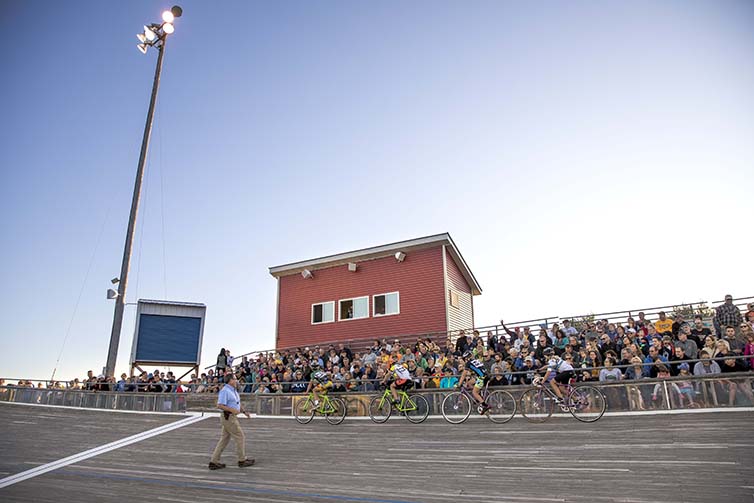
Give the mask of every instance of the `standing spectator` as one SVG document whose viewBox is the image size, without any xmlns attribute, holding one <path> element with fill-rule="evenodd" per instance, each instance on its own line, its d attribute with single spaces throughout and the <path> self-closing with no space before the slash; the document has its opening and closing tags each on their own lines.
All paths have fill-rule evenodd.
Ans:
<svg viewBox="0 0 754 503">
<path fill-rule="evenodd" d="M 665 311 L 659 311 L 659 318 L 654 324 L 656 331 L 661 335 L 669 334 L 672 335 L 672 328 L 673 322 L 669 319 L 667 319 Z"/>
<path fill-rule="evenodd" d="M 224 374 L 227 366 L 227 361 L 225 349 L 221 348 L 220 352 L 217 357 L 216 364 L 216 370 L 219 376 L 220 375 Z"/>
<path fill-rule="evenodd" d="M 459 330 L 459 336 L 456 341 L 455 348 L 455 353 L 459 355 L 464 353 L 468 349 L 469 343 L 466 335 L 464 330 Z"/>
<path fill-rule="evenodd" d="M 743 318 L 738 308 L 733 303 L 732 295 L 726 294 L 724 303 L 716 308 L 713 323 L 719 337 L 722 333 L 722 330 L 727 326 L 731 326 L 738 327 L 741 323 Z"/>
<path fill-rule="evenodd" d="M 754 302 L 747 304 L 747 311 L 744 316 L 745 319 L 754 330 Z"/>
</svg>

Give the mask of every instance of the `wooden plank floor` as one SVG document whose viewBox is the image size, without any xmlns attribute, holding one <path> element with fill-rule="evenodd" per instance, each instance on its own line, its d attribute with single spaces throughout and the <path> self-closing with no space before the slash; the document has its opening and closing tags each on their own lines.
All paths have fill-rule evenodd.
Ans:
<svg viewBox="0 0 754 503">
<path fill-rule="evenodd" d="M 229 468 L 216 471 L 207 470 L 208 457 L 219 435 L 219 419 L 214 417 L 22 482 L 0 490 L 0 501 L 95 501 L 99 502 L 144 501 L 213 502 L 235 500 L 258 502 L 505 502 L 716 502 L 751 502 L 754 491 L 754 413 L 735 412 L 642 417 L 605 417 L 595 424 L 582 424 L 572 419 L 556 418 L 538 426 L 517 418 L 503 426 L 479 420 L 456 426 L 432 419 L 419 426 L 398 419 L 379 426 L 365 420 L 349 420 L 337 427 L 318 421 L 304 426 L 287 419 L 242 419 L 249 455 L 257 459 L 256 467 L 236 468 L 232 442 L 223 457 Z M 170 416 L 135 415 L 53 409 L 0 406 L 0 419 L 6 427 L 0 444 L 3 470 L 19 471 L 178 419 Z M 23 419 L 36 424 L 16 424 L 19 409 L 24 409 Z M 9 422 L 14 434 L 7 436 Z"/>
</svg>

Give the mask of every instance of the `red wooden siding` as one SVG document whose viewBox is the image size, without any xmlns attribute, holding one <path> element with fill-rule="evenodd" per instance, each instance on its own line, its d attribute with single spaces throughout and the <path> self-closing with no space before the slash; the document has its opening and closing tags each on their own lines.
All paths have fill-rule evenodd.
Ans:
<svg viewBox="0 0 754 503">
<path fill-rule="evenodd" d="M 323 269 L 313 270 L 314 279 L 304 279 L 300 273 L 279 277 L 278 336 L 276 346 L 280 348 L 301 346 L 341 340 L 384 338 L 396 335 L 445 331 L 445 300 L 443 278 L 442 246 L 432 248 L 408 252 L 404 262 L 397 262 L 393 256 L 359 262 L 357 272 L 350 272 L 345 264 Z M 338 321 L 338 300 L 369 295 L 369 318 L 342 321 Z M 397 291 L 400 295 L 400 315 L 373 317 L 373 295 Z M 311 325 L 311 304 L 335 300 L 335 322 Z"/>
<path fill-rule="evenodd" d="M 448 294 L 448 330 L 454 330 L 467 329 L 474 326 L 473 319 L 473 298 L 471 294 L 471 289 L 448 251 L 446 249 L 447 275 L 447 281 L 448 289 L 458 293 L 459 301 L 458 307 L 450 306 L 450 294 Z"/>
</svg>

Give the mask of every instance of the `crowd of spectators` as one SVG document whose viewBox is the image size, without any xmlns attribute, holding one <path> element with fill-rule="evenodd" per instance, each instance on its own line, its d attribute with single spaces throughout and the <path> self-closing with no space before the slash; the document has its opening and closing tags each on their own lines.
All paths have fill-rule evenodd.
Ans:
<svg viewBox="0 0 754 503">
<path fill-rule="evenodd" d="M 741 372 L 754 369 L 754 303 L 748 305 L 748 311 L 743 315 L 732 302 L 732 297 L 726 296 L 725 303 L 717 307 L 708 327 L 701 315 L 687 321 L 680 313 L 669 317 L 662 311 L 656 321 L 649 321 L 643 312 L 620 323 L 598 320 L 583 321 L 578 328 L 569 320 L 539 327 L 535 334 L 529 326 L 509 329 L 501 319 L 502 332 L 461 331 L 443 340 L 422 337 L 405 344 L 400 339 L 376 340 L 363 350 L 355 352 L 341 343 L 261 353 L 253 358 L 234 359 L 226 348 L 221 349 L 214 368 L 179 383 L 173 373 L 156 370 L 129 377 L 124 373 L 118 380 L 89 372 L 83 380 L 76 379 L 65 386 L 59 383 L 48 383 L 48 387 L 102 391 L 137 392 L 179 392 L 210 393 L 220 391 L 226 372 L 235 372 L 243 393 L 299 393 L 305 391 L 315 361 L 332 376 L 335 391 L 374 391 L 387 372 L 391 354 L 396 354 L 413 375 L 418 389 L 453 388 L 465 366 L 459 355 L 469 349 L 487 366 L 491 386 L 530 384 L 537 370 L 546 364 L 543 352 L 548 346 L 576 369 L 578 381 L 610 381 Z M 751 388 L 731 386 L 731 401 L 738 390 L 752 400 Z M 681 381 L 674 384 L 682 396 L 690 396 Z M 34 386 L 22 381 L 17 386 Z"/>
</svg>

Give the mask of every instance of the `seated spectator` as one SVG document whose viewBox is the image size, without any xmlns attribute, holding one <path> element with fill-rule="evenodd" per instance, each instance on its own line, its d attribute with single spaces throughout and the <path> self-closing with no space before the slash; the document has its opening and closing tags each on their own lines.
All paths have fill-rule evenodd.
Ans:
<svg viewBox="0 0 754 503">
<path fill-rule="evenodd" d="M 689 338 L 691 334 L 691 327 L 685 323 L 680 327 L 675 344 L 676 347 L 682 347 L 686 356 L 690 359 L 697 359 L 698 349 L 699 349 L 697 343 Z"/>
<path fill-rule="evenodd" d="M 503 375 L 503 370 L 504 370 L 502 366 L 495 366 L 491 376 L 488 382 L 488 387 L 495 387 L 507 385 L 509 384 L 509 380 Z"/>
<path fill-rule="evenodd" d="M 701 351 L 700 356 L 700 361 L 695 364 L 693 370 L 693 375 L 698 376 L 709 374 L 717 374 L 721 373 L 721 369 L 719 365 L 716 361 L 712 360 L 710 353 L 706 349 Z"/>
<path fill-rule="evenodd" d="M 704 342 L 705 338 L 712 335 L 712 333 L 710 329 L 704 326 L 703 319 L 699 314 L 694 317 L 694 324 L 690 332 L 689 338 L 696 342 L 700 350 L 704 346 Z"/>
<path fill-rule="evenodd" d="M 680 373 L 680 366 L 683 362 L 687 362 L 689 359 L 684 352 L 683 347 L 677 346 L 675 349 L 674 353 L 669 359 L 671 375 L 676 376 Z"/>
<path fill-rule="evenodd" d="M 680 380 L 675 383 L 678 389 L 678 396 L 681 407 L 684 407 L 684 401 L 689 408 L 693 408 L 697 406 L 695 402 L 695 390 L 692 382 L 686 379 L 690 378 L 689 367 L 689 363 L 684 362 L 679 365 L 679 377 L 685 378 L 684 380 Z"/>
<path fill-rule="evenodd" d="M 661 408 L 665 397 L 664 394 L 664 387 L 662 382 L 658 382 L 654 387 L 651 395 L 652 403 L 654 408 Z M 666 379 L 670 377 L 670 372 L 668 368 L 662 363 L 658 363 L 656 366 L 656 377 L 660 379 Z"/>
<path fill-rule="evenodd" d="M 728 387 L 729 397 L 729 401 L 728 405 L 731 407 L 735 406 L 737 392 L 740 390 L 748 398 L 750 406 L 754 401 L 754 396 L 749 379 L 734 379 L 722 381 Z M 735 358 L 733 353 L 729 353 L 725 355 L 718 355 L 718 363 L 722 358 L 722 363 L 719 363 L 722 374 L 745 372 L 747 370 L 742 359 Z"/>
<path fill-rule="evenodd" d="M 608 381 L 620 381 L 623 377 L 622 373 L 620 369 L 614 367 L 614 361 L 613 357 L 609 356 L 604 360 L 604 367 L 599 372 L 599 381 L 603 382 Z"/>
<path fill-rule="evenodd" d="M 449 368 L 445 368 L 443 371 L 444 376 L 440 382 L 440 388 L 447 389 L 455 387 L 458 383 L 458 378 L 453 375 L 453 371 Z"/>
<path fill-rule="evenodd" d="M 659 311 L 659 319 L 654 323 L 654 327 L 659 335 L 672 335 L 672 328 L 673 322 L 666 317 L 666 313 L 663 311 Z"/>
<path fill-rule="evenodd" d="M 754 356 L 754 331 L 750 327 L 745 334 L 747 342 L 744 349 L 744 355 L 749 356 Z M 754 369 L 754 357 L 748 359 L 748 365 L 749 369 Z"/>
</svg>

